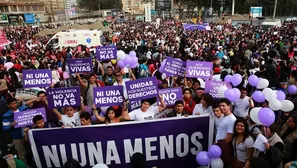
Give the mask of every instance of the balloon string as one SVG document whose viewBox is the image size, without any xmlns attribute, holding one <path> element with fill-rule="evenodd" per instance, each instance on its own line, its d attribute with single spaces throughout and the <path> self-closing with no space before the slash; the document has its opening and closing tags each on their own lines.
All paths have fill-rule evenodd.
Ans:
<svg viewBox="0 0 297 168">
<path fill-rule="evenodd" d="M 264 135 L 268 141 L 268 138 L 266 132 L 266 126 L 263 125 L 264 133 Z M 264 154 L 266 154 L 266 150 L 265 148 Z M 264 146 L 266 147 L 265 143 Z"/>
</svg>

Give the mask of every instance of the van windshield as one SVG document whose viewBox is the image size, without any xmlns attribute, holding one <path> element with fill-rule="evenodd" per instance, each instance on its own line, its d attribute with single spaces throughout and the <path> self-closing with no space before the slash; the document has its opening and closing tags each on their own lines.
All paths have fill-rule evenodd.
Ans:
<svg viewBox="0 0 297 168">
<path fill-rule="evenodd" d="M 57 44 L 58 44 L 58 38 L 54 38 L 56 39 L 52 39 L 49 43 L 50 45 Z"/>
</svg>

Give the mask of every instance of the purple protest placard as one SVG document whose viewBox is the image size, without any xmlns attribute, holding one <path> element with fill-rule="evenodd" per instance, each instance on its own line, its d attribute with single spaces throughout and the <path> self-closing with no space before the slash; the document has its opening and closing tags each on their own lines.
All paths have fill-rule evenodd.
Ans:
<svg viewBox="0 0 297 168">
<path fill-rule="evenodd" d="M 55 168 L 62 167 L 69 157 L 79 161 L 83 168 L 89 168 L 98 163 L 104 163 L 110 168 L 131 168 L 131 156 L 136 152 L 143 153 L 146 160 L 146 167 L 171 168 L 194 168 L 199 167 L 196 161 L 196 156 L 199 151 L 207 151 L 213 140 L 213 120 L 208 116 L 193 116 L 189 117 L 160 119 L 146 122 L 125 122 L 121 124 L 111 125 L 100 125 L 84 127 L 77 127 L 69 129 L 35 129 L 29 130 L 29 138 L 34 157 L 37 167 L 43 168 L 50 167 Z"/>
<path fill-rule="evenodd" d="M 93 88 L 93 92 L 94 102 L 97 108 L 98 107 L 111 106 L 118 105 L 122 105 L 124 100 L 123 93 L 123 86 L 106 86 L 104 87 L 97 87 Z"/>
<path fill-rule="evenodd" d="M 116 59 L 117 57 L 117 50 L 116 46 L 100 46 L 102 47 L 97 47 L 96 50 L 96 55 L 98 60 L 109 60 Z"/>
<path fill-rule="evenodd" d="M 164 103 L 169 106 L 174 105 L 175 103 L 175 101 L 179 100 L 183 100 L 182 88 L 180 87 L 176 88 L 161 89 L 159 90 L 159 94 L 163 97 Z"/>
<path fill-rule="evenodd" d="M 47 87 L 51 85 L 52 81 L 52 74 L 51 70 L 45 69 L 41 69 L 39 70 L 23 70 L 23 86 L 24 88 L 41 87 Z"/>
<path fill-rule="evenodd" d="M 92 66 L 93 67 L 91 58 L 83 58 L 79 59 L 71 59 L 67 60 L 68 65 L 69 69 L 69 72 L 72 73 L 91 73 L 93 70 Z"/>
<path fill-rule="evenodd" d="M 63 107 L 76 106 L 76 107 L 81 105 L 80 91 L 80 87 L 71 87 L 67 88 L 63 88 L 49 89 L 47 90 L 47 94 L 48 104 L 49 108 L 58 108 Z"/>
<path fill-rule="evenodd" d="M 138 101 L 129 101 L 129 112 L 130 112 L 141 107 L 141 100 L 136 100 Z"/>
<path fill-rule="evenodd" d="M 167 57 L 166 60 L 165 65 L 163 70 L 166 75 L 169 76 L 184 76 L 184 73 L 186 69 L 185 64 L 185 62 L 178 59 L 173 58 L 169 57 Z"/>
<path fill-rule="evenodd" d="M 191 61 L 187 61 L 186 66 L 186 76 L 189 77 L 197 78 L 210 79 L 212 76 L 213 67 L 213 63 L 211 62 L 207 62 Z"/>
<path fill-rule="evenodd" d="M 213 98 L 223 98 L 219 95 L 218 90 L 218 89 L 220 86 L 224 86 L 225 85 L 226 87 L 231 89 L 232 87 L 233 86 L 229 83 L 218 81 L 209 81 L 209 80 L 205 82 L 205 93 L 209 93 Z"/>
<path fill-rule="evenodd" d="M 44 119 L 44 122 L 48 121 L 47 120 L 46 115 L 45 108 L 36 108 L 38 109 L 33 109 L 24 111 L 16 112 L 14 114 L 14 121 L 16 121 L 16 125 L 13 127 L 17 128 L 29 126 L 32 126 L 34 124 L 33 121 L 34 116 L 38 115 L 42 115 Z"/>
<path fill-rule="evenodd" d="M 126 82 L 126 86 L 128 97 L 129 100 L 132 101 L 146 99 L 156 97 L 158 97 L 158 88 L 157 81 L 156 77 L 150 77 L 148 78 L 143 78 Z"/>
</svg>

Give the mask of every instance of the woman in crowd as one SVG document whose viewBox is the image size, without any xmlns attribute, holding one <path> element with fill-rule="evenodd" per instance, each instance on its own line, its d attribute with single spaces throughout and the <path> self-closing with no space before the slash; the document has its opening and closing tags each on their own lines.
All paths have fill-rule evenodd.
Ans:
<svg viewBox="0 0 297 168">
<path fill-rule="evenodd" d="M 209 94 L 203 94 L 202 97 L 200 104 L 196 104 L 194 109 L 193 111 L 193 115 L 209 114 L 212 114 L 213 111 L 212 106 L 213 99 L 211 95 Z"/>
<path fill-rule="evenodd" d="M 196 104 L 192 97 L 191 89 L 187 88 L 186 87 L 183 91 L 183 97 L 185 109 L 186 112 L 191 115 L 193 112 L 194 108 Z"/>
<path fill-rule="evenodd" d="M 289 117 L 287 121 L 282 127 L 279 135 L 282 139 L 285 145 L 284 157 L 283 158 L 283 163 L 286 163 L 296 159 L 297 157 L 297 120 L 297 116 L 295 115 L 293 115 Z"/>
<path fill-rule="evenodd" d="M 254 142 L 252 138 L 249 134 L 249 131 L 247 122 L 243 119 L 238 119 L 235 121 L 234 128 L 234 134 L 232 142 L 233 147 L 234 151 L 234 162 L 232 166 L 232 168 L 244 168 L 242 167 L 249 168 L 250 166 L 250 162 L 252 158 L 253 152 L 254 151 L 253 146 Z"/>
</svg>

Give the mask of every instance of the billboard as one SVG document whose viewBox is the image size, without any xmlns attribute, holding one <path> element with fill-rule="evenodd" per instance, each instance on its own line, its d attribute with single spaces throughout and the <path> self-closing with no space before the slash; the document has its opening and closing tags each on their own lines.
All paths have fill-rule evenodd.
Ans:
<svg viewBox="0 0 297 168">
<path fill-rule="evenodd" d="M 0 14 L 0 23 L 8 23 L 8 16 L 5 14 Z"/>
<path fill-rule="evenodd" d="M 35 18 L 34 14 L 28 13 L 29 14 L 24 14 L 25 22 L 26 23 L 35 23 Z"/>
<path fill-rule="evenodd" d="M 262 17 L 262 7 L 251 7 L 250 10 L 250 15 L 253 17 Z"/>
<path fill-rule="evenodd" d="M 156 0 L 155 5 L 155 10 L 158 11 L 170 11 L 171 9 L 171 0 Z"/>
<path fill-rule="evenodd" d="M 25 18 L 24 20 L 24 15 L 20 14 L 10 14 L 12 15 L 8 15 L 8 20 L 10 24 L 17 24 L 21 22 L 24 22 Z"/>
</svg>

